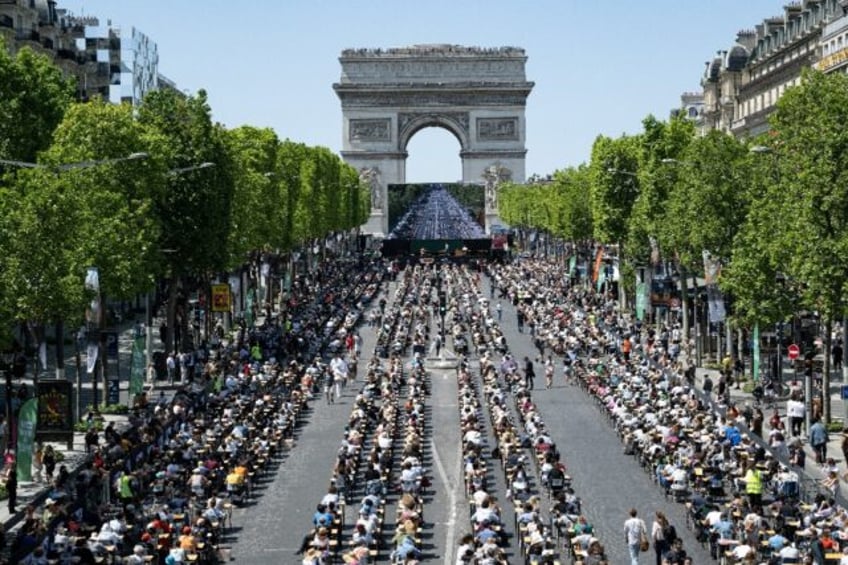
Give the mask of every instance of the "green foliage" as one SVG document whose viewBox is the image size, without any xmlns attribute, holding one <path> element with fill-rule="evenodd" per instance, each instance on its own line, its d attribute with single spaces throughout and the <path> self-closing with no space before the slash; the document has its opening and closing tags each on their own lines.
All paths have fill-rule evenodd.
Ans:
<svg viewBox="0 0 848 565">
<path fill-rule="evenodd" d="M 228 246 L 230 256 L 229 265 L 243 264 L 250 251 L 261 249 L 276 249 L 284 247 L 286 237 L 282 232 L 288 210 L 285 190 L 280 173 L 277 169 L 277 155 L 279 140 L 272 130 L 244 126 L 224 133 L 227 149 L 233 161 L 234 175 L 234 188 Z"/>
<path fill-rule="evenodd" d="M 58 192 L 68 196 L 66 214 L 77 216 L 72 233 L 53 232 L 53 237 L 58 237 L 73 250 L 71 270 L 74 279 L 81 285 L 86 267 L 95 266 L 99 268 L 101 288 L 106 295 L 127 298 L 151 287 L 155 263 L 155 253 L 151 243 L 159 237 L 160 223 L 152 212 L 154 198 L 162 192 L 163 164 L 155 159 L 121 160 L 134 153 L 149 153 L 155 150 L 154 141 L 134 118 L 132 106 L 107 104 L 99 99 L 89 103 L 72 105 L 56 131 L 54 143 L 42 158 L 47 164 L 58 166 L 69 163 L 102 162 L 88 167 L 74 168 L 58 174 Z"/>
<path fill-rule="evenodd" d="M 842 314 L 845 308 L 842 298 L 848 288 L 848 193 L 848 134 L 843 125 L 848 117 L 848 77 L 840 73 L 826 75 L 816 71 L 803 73 L 801 85 L 787 90 L 779 102 L 770 122 L 775 132 L 771 146 L 778 175 L 772 197 L 781 204 L 783 212 L 772 227 L 774 235 L 773 251 L 775 263 L 788 271 L 788 275 L 798 283 L 805 306 L 819 311 L 827 318 Z"/>
<path fill-rule="evenodd" d="M 618 243 L 625 239 L 632 209 L 640 190 L 638 175 L 639 165 L 639 138 L 626 136 L 614 139 L 599 135 L 593 144 L 589 174 L 590 178 L 592 214 L 595 240 L 604 243 Z"/>
<path fill-rule="evenodd" d="M 661 245 L 676 252 L 681 263 L 690 268 L 700 270 L 704 250 L 721 259 L 728 260 L 731 255 L 731 246 L 738 230 L 746 218 L 749 204 L 748 191 L 748 147 L 728 134 L 714 130 L 704 136 L 693 139 L 684 153 L 684 159 L 676 164 L 668 165 L 679 169 L 677 180 L 668 196 L 666 218 L 659 230 Z"/>
<path fill-rule="evenodd" d="M 121 415 L 128 414 L 130 410 L 129 406 L 124 404 L 102 404 L 99 410 L 101 414 L 117 415 Z"/>
<path fill-rule="evenodd" d="M 666 253 L 667 259 L 672 257 L 674 249 L 662 240 L 668 223 L 667 210 L 669 195 L 684 169 L 676 164 L 684 162 L 684 152 L 694 137 L 694 126 L 690 121 L 683 118 L 674 118 L 668 122 L 662 122 L 649 115 L 643 121 L 644 132 L 639 137 L 640 154 L 639 185 L 640 192 L 634 204 L 628 227 L 628 235 L 625 247 L 625 255 L 629 263 L 635 265 L 645 265 L 649 263 L 651 247 L 651 237 L 658 241 Z"/>
<path fill-rule="evenodd" d="M 83 433 L 87 432 L 90 428 L 87 422 L 81 421 L 74 424 L 74 431 Z M 103 422 L 98 420 L 94 420 L 91 425 L 97 432 L 102 432 L 104 428 Z"/>
<path fill-rule="evenodd" d="M 150 92 L 139 109 L 138 119 L 157 140 L 156 158 L 164 161 L 167 171 L 175 171 L 166 176 L 165 189 L 157 195 L 153 209 L 162 227 L 157 250 L 171 250 L 163 259 L 174 277 L 221 270 L 227 265 L 231 207 L 233 192 L 233 166 L 228 151 L 223 127 L 212 123 L 211 114 L 205 91 L 201 90 L 196 96 L 187 96 L 168 90 Z M 215 167 L 195 168 L 204 163 L 213 163 Z"/>
<path fill-rule="evenodd" d="M 20 49 L 14 57 L 10 56 L 0 37 L 0 158 L 30 162 L 35 162 L 39 153 L 49 147 L 53 133 L 73 99 L 75 89 L 73 81 L 63 77 L 61 72 L 46 56 L 34 53 L 28 46 Z"/>
</svg>

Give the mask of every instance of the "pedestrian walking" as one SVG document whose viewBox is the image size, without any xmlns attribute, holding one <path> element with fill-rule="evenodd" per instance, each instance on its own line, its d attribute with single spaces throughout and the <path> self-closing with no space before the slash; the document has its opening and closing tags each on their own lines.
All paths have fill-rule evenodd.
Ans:
<svg viewBox="0 0 848 565">
<path fill-rule="evenodd" d="M 651 537 L 653 541 L 656 557 L 656 565 L 661 565 L 664 558 L 671 548 L 672 544 L 677 537 L 675 528 L 671 525 L 663 512 L 657 510 L 652 526 Z"/>
<path fill-rule="evenodd" d="M 534 379 L 535 375 L 533 362 L 526 355 L 524 359 L 525 367 L 525 387 L 530 390 L 534 390 Z"/>
<path fill-rule="evenodd" d="M 632 508 L 629 512 L 629 517 L 624 524 L 624 531 L 626 544 L 627 544 L 631 560 L 631 565 L 639 565 L 639 553 L 642 551 L 647 551 L 649 544 L 646 525 L 642 519 L 638 517 L 636 508 Z"/>
<path fill-rule="evenodd" d="M 502 305 L 499 301 L 496 305 L 496 308 L 497 318 L 499 322 L 502 320 Z"/>
</svg>

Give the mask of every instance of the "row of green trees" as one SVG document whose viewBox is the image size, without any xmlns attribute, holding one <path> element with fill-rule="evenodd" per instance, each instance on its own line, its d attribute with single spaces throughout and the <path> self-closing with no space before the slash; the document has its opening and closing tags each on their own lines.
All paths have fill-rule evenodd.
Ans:
<svg viewBox="0 0 848 565">
<path fill-rule="evenodd" d="M 367 218 L 370 196 L 355 170 L 327 149 L 279 139 L 272 130 L 246 126 L 230 129 L 213 122 L 205 91 L 189 97 L 169 89 L 150 93 L 138 108 L 95 101 L 80 104 L 74 101 L 75 86 L 47 59 L 23 48 L 14 58 L 0 44 L 0 160 L 0 304 L 0 327 L 7 338 L 15 322 L 38 326 L 59 320 L 79 321 L 90 298 L 83 285 L 87 266 L 99 268 L 102 293 L 121 300 L 152 289 L 156 279 L 204 279 L 237 268 L 255 251 L 286 253 L 301 244 L 361 225 Z"/>
<path fill-rule="evenodd" d="M 658 248 L 664 259 L 675 262 L 683 275 L 703 272 L 702 254 L 705 250 L 723 263 L 719 286 L 733 297 L 732 320 L 739 329 L 780 322 L 801 309 L 816 311 L 826 323 L 825 390 L 828 390 L 831 322 L 845 316 L 848 285 L 848 129 L 848 78 L 841 74 L 828 75 L 811 70 L 803 75 L 801 84 L 786 91 L 771 118 L 769 134 L 755 140 L 740 140 L 715 130 L 701 137 L 684 117 L 663 122 L 651 117 L 644 119 L 642 133 L 614 138 L 599 136 L 594 143 L 589 163 L 555 172 L 550 183 L 526 186 L 504 185 L 499 192 L 500 214 L 507 223 L 542 229 L 569 241 L 587 240 L 620 245 L 625 282 L 633 282 L 633 267 L 648 265 L 652 249 Z M 829 419 L 829 403 L 825 402 L 825 414 Z"/>
</svg>

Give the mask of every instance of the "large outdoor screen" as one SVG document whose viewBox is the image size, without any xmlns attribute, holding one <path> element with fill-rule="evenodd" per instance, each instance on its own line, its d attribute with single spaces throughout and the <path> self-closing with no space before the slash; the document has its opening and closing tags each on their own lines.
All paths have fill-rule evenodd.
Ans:
<svg viewBox="0 0 848 565">
<path fill-rule="evenodd" d="M 481 239 L 486 237 L 484 227 L 484 187 L 479 185 L 452 183 L 435 183 L 431 184 L 397 184 L 388 186 L 389 239 L 428 240 L 458 240 Z"/>
</svg>

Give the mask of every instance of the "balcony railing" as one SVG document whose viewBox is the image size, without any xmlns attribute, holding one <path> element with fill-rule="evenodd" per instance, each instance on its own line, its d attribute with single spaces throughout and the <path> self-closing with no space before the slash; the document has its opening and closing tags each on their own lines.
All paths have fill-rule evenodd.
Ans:
<svg viewBox="0 0 848 565">
<path fill-rule="evenodd" d="M 16 35 L 16 39 L 19 41 L 27 41 L 40 42 L 40 35 L 37 31 L 33 30 L 26 31 L 20 30 Z"/>
</svg>

